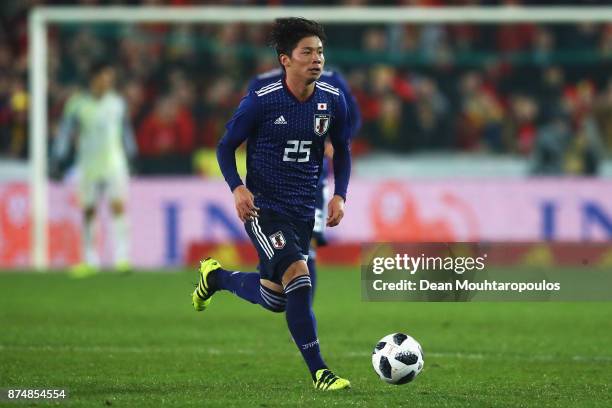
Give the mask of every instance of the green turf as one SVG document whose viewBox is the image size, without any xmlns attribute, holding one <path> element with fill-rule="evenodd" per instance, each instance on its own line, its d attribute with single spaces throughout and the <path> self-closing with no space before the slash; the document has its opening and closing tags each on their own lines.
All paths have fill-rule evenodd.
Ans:
<svg viewBox="0 0 612 408">
<path fill-rule="evenodd" d="M 224 293 L 216 294 L 210 309 L 198 314 L 190 306 L 191 273 L 145 273 L 122 276 L 109 274 L 76 281 L 60 274 L 0 273 L 0 388 L 68 388 L 71 396 L 60 406 L 173 406 L 264 407 L 287 406 L 440 407 L 481 406 L 485 407 L 554 406 L 612 407 L 612 303 L 365 303 L 360 301 L 359 272 L 348 269 L 325 269 L 320 272 L 320 284 L 315 303 L 323 352 L 332 369 L 351 380 L 354 388 L 347 392 L 328 394 L 313 392 L 308 374 L 286 330 L 284 316 L 271 313 Z M 425 369 L 412 384 L 393 387 L 380 381 L 371 369 L 370 352 L 379 338 L 396 330 L 407 332 L 420 341 L 425 351 Z"/>
</svg>

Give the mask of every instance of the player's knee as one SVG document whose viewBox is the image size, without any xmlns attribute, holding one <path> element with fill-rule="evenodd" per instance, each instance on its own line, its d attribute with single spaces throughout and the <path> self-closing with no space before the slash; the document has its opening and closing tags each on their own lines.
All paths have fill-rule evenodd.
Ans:
<svg viewBox="0 0 612 408">
<path fill-rule="evenodd" d="M 91 206 L 92 207 L 86 207 L 84 210 L 84 216 L 86 220 L 86 221 L 90 221 L 94 218 L 96 214 L 96 210 L 95 207 Z"/>
<path fill-rule="evenodd" d="M 123 214 L 124 210 L 124 205 L 122 201 L 113 201 L 111 204 L 111 209 L 114 215 L 119 215 Z"/>
<path fill-rule="evenodd" d="M 300 275 L 295 278 L 289 282 L 285 285 L 284 290 L 285 295 L 288 295 L 293 292 L 298 290 L 303 291 L 309 291 L 312 289 L 312 285 L 310 277 L 307 273 L 304 275 Z"/>
<path fill-rule="evenodd" d="M 291 282 L 300 276 L 306 275 L 307 276 L 309 275 L 308 266 L 304 260 L 299 260 L 294 262 L 288 267 L 283 275 L 282 280 L 283 286 L 287 286 Z"/>
<path fill-rule="evenodd" d="M 272 290 L 262 285 L 260 288 L 260 294 L 262 301 L 261 306 L 268 310 L 277 313 L 285 312 L 287 300 L 286 297 L 283 293 L 279 293 Z"/>
</svg>

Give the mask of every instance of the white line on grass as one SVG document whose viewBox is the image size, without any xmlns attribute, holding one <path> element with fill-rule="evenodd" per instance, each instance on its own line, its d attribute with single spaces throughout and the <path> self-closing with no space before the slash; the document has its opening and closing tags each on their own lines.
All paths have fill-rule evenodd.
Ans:
<svg viewBox="0 0 612 408">
<path fill-rule="evenodd" d="M 103 353 L 111 354 L 116 353 L 198 353 L 213 355 L 239 354 L 246 355 L 254 354 L 258 350 L 236 349 L 227 352 L 218 348 L 185 346 L 167 347 L 147 346 L 131 347 L 109 346 L 79 346 L 57 345 L 0 345 L 0 351 L 37 351 L 60 352 Z M 571 356 L 538 354 L 532 355 L 509 353 L 477 353 L 455 352 L 425 352 L 425 358 L 451 358 L 471 360 L 503 359 L 516 360 L 558 361 L 571 360 L 577 362 L 612 362 L 612 356 L 585 356 L 577 355 Z M 351 358 L 365 358 L 372 355 L 368 352 L 350 352 L 336 353 L 335 356 Z M 280 353 L 288 356 L 291 353 Z M 276 355 L 280 355 L 277 350 Z"/>
</svg>

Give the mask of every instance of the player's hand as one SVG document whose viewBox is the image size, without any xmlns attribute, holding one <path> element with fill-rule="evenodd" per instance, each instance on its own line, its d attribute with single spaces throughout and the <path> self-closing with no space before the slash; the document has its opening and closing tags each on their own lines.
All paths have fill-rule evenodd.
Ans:
<svg viewBox="0 0 612 408">
<path fill-rule="evenodd" d="M 344 215 L 344 209 L 345 205 L 344 200 L 340 195 L 334 195 L 328 204 L 328 214 L 326 226 L 331 227 L 337 226 L 340 222 Z"/>
<path fill-rule="evenodd" d="M 235 204 L 238 216 L 243 223 L 255 217 L 258 217 L 259 208 L 255 207 L 254 202 L 254 196 L 246 186 L 242 185 L 236 187 L 233 192 L 234 196 Z"/>
<path fill-rule="evenodd" d="M 49 164 L 49 168 L 48 173 L 50 178 L 54 181 L 61 181 L 63 176 L 61 169 L 58 163 L 54 161 L 50 161 Z"/>
</svg>

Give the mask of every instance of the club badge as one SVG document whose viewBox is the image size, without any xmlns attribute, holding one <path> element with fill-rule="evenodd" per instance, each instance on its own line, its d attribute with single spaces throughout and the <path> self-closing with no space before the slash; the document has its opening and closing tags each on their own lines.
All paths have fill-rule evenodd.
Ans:
<svg viewBox="0 0 612 408">
<path fill-rule="evenodd" d="M 286 241 L 284 236 L 282 232 L 280 231 L 279 231 L 269 236 L 269 240 L 270 239 L 272 244 L 275 249 L 281 249 L 285 247 Z"/>
<path fill-rule="evenodd" d="M 322 136 L 326 134 L 329 128 L 331 118 L 329 114 L 315 114 L 314 119 L 314 131 L 317 135 Z"/>
</svg>

